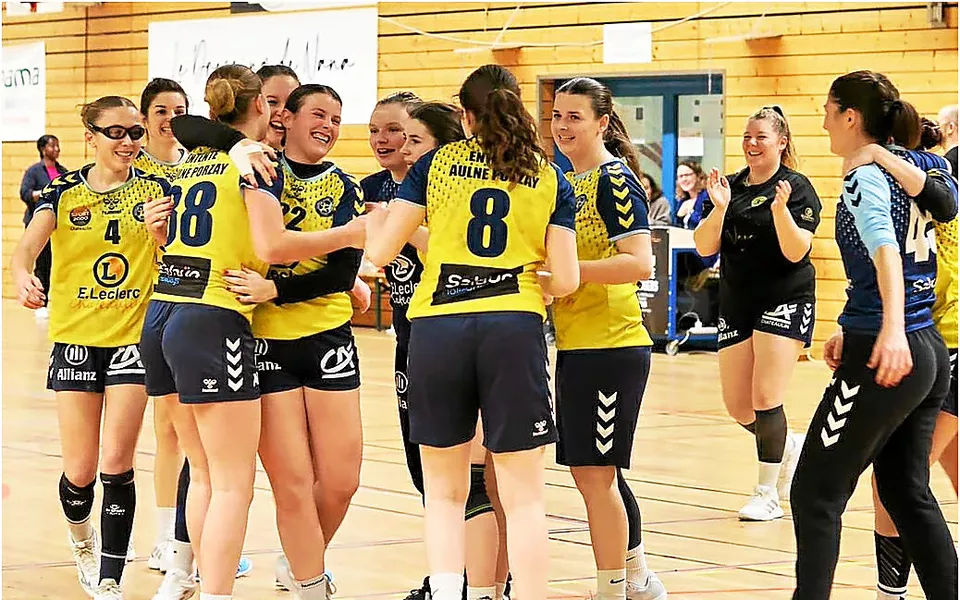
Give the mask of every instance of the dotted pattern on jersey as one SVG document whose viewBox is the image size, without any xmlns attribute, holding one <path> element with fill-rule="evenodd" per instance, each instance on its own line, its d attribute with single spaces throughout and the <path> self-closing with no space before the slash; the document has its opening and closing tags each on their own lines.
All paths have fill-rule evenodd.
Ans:
<svg viewBox="0 0 960 600">
<path fill-rule="evenodd" d="M 933 310 L 934 319 L 948 346 L 956 348 L 958 341 L 958 284 L 957 280 L 958 266 L 958 244 L 960 240 L 958 234 L 958 218 L 946 223 L 938 223 L 935 227 L 935 232 L 937 247 L 937 278 L 935 290 L 937 297 Z"/>
<path fill-rule="evenodd" d="M 578 256 L 584 260 L 595 260 L 610 257 L 617 253 L 610 241 L 606 226 L 598 211 L 597 204 L 597 191 L 601 174 L 601 169 L 597 168 L 581 174 L 565 173 L 566 177 L 573 187 L 576 198 L 576 224 Z"/>
</svg>

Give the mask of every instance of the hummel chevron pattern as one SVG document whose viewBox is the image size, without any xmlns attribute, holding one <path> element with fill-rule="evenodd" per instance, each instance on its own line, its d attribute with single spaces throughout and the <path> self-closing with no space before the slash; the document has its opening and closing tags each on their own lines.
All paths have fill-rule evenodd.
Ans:
<svg viewBox="0 0 960 600">
<path fill-rule="evenodd" d="M 851 199 L 851 203 L 854 207 L 858 207 L 862 200 L 862 194 L 858 189 L 859 185 L 858 180 L 854 179 L 854 173 L 852 172 L 844 177 L 844 188 L 846 192 L 852 196 L 856 194 L 855 198 Z"/>
<path fill-rule="evenodd" d="M 803 309 L 803 313 L 801 317 L 800 333 L 805 336 L 809 329 L 812 319 L 813 305 L 810 303 L 806 303 Z"/>
<path fill-rule="evenodd" d="M 601 404 L 597 408 L 598 422 L 597 420 L 596 429 L 598 436 L 595 441 L 596 447 L 603 456 L 611 450 L 613 445 L 614 419 L 616 412 L 615 404 L 617 399 L 617 392 L 612 393 L 610 396 L 605 396 L 602 392 L 598 391 L 598 398 Z"/>
<path fill-rule="evenodd" d="M 240 346 L 240 338 L 232 340 L 226 337 L 225 342 L 228 351 L 225 353 L 227 366 L 226 368 L 228 375 L 227 384 L 234 392 L 239 391 L 243 384 L 242 369 Z"/>
<path fill-rule="evenodd" d="M 617 216 L 619 224 L 624 228 L 628 228 L 634 223 L 633 206 L 632 200 L 629 196 L 630 191 L 627 185 L 626 178 L 619 163 L 611 165 L 607 168 L 607 172 L 611 186 L 611 191 L 615 199 L 615 206 L 617 210 L 621 214 Z"/>
<path fill-rule="evenodd" d="M 851 411 L 854 403 L 854 398 L 859 392 L 860 386 L 849 387 L 842 379 L 840 382 L 840 393 L 835 396 L 835 400 L 833 404 L 832 411 L 827 414 L 826 422 L 826 426 L 822 427 L 820 435 L 824 448 L 829 448 L 837 442 L 847 421 L 847 417 L 841 417 Z M 846 404 L 841 400 L 841 396 L 843 400 L 850 400 Z"/>
</svg>

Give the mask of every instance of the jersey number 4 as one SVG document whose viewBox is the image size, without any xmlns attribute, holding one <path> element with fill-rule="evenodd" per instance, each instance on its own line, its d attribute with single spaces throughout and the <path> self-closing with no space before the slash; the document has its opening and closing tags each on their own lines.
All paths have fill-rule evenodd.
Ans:
<svg viewBox="0 0 960 600">
<path fill-rule="evenodd" d="M 209 181 L 200 181 L 191 186 L 184 195 L 180 186 L 175 186 L 170 189 L 174 205 L 171 213 L 168 232 L 167 245 L 171 244 L 179 235 L 181 241 L 186 245 L 192 247 L 205 246 L 210 240 L 212 235 L 213 219 L 210 210 L 215 204 L 217 192 L 216 185 Z M 182 207 L 182 212 L 177 210 Z"/>
<path fill-rule="evenodd" d="M 506 250 L 508 229 L 504 219 L 510 211 L 510 197 L 505 191 L 493 188 L 483 188 L 476 191 L 470 199 L 470 208 L 473 218 L 468 222 L 466 236 L 468 249 L 475 255 L 486 258 L 499 257 Z"/>
<path fill-rule="evenodd" d="M 931 257 L 931 253 L 936 253 L 936 247 L 935 234 L 931 217 L 917 207 L 915 203 L 910 201 L 911 211 L 909 222 L 909 227 L 905 242 L 906 254 L 914 254 L 914 262 L 919 263 L 928 261 Z"/>
</svg>

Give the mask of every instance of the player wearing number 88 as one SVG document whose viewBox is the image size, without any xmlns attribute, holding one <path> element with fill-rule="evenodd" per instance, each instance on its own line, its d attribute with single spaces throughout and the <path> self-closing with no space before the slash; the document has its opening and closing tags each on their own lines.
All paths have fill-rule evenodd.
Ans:
<svg viewBox="0 0 960 600">
<path fill-rule="evenodd" d="M 468 491 L 469 449 L 480 411 L 486 446 L 492 453 L 510 534 L 507 541 L 516 594 L 530 600 L 546 598 L 546 524 L 544 500 L 543 446 L 556 440 L 547 387 L 546 349 L 541 327 L 545 311 L 543 293 L 562 297 L 578 287 L 573 189 L 539 147 L 536 123 L 523 107 L 516 78 L 503 67 L 489 64 L 474 71 L 463 84 L 458 97 L 464 109 L 464 127 L 473 137 L 445 145 L 422 156 L 409 171 L 389 209 L 377 207 L 368 218 L 367 255 L 378 266 L 391 262 L 424 219 L 429 221 L 430 237 L 423 275 L 410 304 L 409 397 L 412 442 L 420 443 L 426 492 L 426 538 L 432 597 L 436 600 L 458 600 L 462 594 L 464 559 L 463 513 Z M 553 277 L 538 279 L 538 272 L 547 261 Z"/>
<path fill-rule="evenodd" d="M 170 186 L 164 178 L 146 174 L 133 167 L 144 133 L 136 106 L 126 98 L 110 95 L 86 105 L 81 113 L 87 142 L 95 151 L 95 163 L 54 179 L 42 192 L 35 214 L 13 256 L 12 269 L 21 304 L 33 308 L 43 305 L 42 286 L 31 273 L 33 262 L 49 238 L 55 256 L 52 266 L 49 336 L 54 343 L 47 385 L 57 396 L 63 464 L 59 489 L 80 584 L 94 598 L 121 598 L 120 583 L 132 527 L 135 503 L 133 458 L 146 400 L 143 386 L 145 371 L 137 345 L 153 276 L 156 245 L 144 224 L 141 208 L 146 200 L 166 196 Z M 99 465 L 104 488 L 101 518 L 103 548 L 90 522 L 98 463 L 101 415 L 103 419 L 104 461 Z"/>
</svg>

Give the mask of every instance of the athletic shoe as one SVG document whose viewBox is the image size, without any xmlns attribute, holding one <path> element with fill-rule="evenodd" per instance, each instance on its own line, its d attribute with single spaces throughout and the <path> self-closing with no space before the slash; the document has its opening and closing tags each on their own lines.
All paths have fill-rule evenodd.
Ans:
<svg viewBox="0 0 960 600">
<path fill-rule="evenodd" d="M 235 578 L 245 577 L 252 569 L 252 561 L 245 557 L 241 557 L 238 563 Z"/>
<path fill-rule="evenodd" d="M 147 564 L 149 569 L 165 573 L 167 569 L 170 544 L 167 540 L 154 546 L 148 559 Z"/>
<path fill-rule="evenodd" d="M 407 597 L 403 600 L 431 600 L 431 594 L 429 581 L 429 577 L 425 577 L 421 588 L 411 590 Z"/>
<path fill-rule="evenodd" d="M 780 500 L 784 501 L 789 500 L 792 482 L 797 466 L 805 438 L 805 435 L 800 433 L 788 433 L 785 447 L 780 469 L 778 474 L 777 489 Z"/>
<path fill-rule="evenodd" d="M 187 600 L 195 595 L 197 588 L 197 584 L 192 576 L 177 568 L 170 568 L 166 573 L 160 586 L 157 592 L 151 600 Z"/>
<path fill-rule="evenodd" d="M 108 578 L 101 581 L 97 588 L 93 597 L 96 600 L 123 600 L 123 593 L 118 583 L 112 579 Z"/>
<path fill-rule="evenodd" d="M 133 562 L 137 557 L 133 544 L 132 535 L 128 543 L 128 549 L 125 558 L 125 562 L 128 563 Z"/>
<path fill-rule="evenodd" d="M 290 568 L 289 563 L 285 555 L 281 554 L 275 561 L 275 586 L 278 590 L 285 591 L 290 591 L 291 588 L 287 585 L 287 581 L 293 581 L 294 577 Z M 334 576 L 330 571 L 325 569 L 324 574 L 327 580 L 331 595 L 336 592 L 336 587 L 334 584 Z"/>
<path fill-rule="evenodd" d="M 667 592 L 664 585 L 654 572 L 649 572 L 646 584 L 642 587 L 635 583 L 627 581 L 626 586 L 626 596 L 627 600 L 665 600 L 667 597 Z"/>
<path fill-rule="evenodd" d="M 739 511 L 739 519 L 743 521 L 768 521 L 783 517 L 784 512 L 779 503 L 776 489 L 769 486 L 757 485 L 754 491 L 754 494 L 750 501 Z"/>
<path fill-rule="evenodd" d="M 40 322 L 43 321 L 47 321 L 49 318 L 49 311 L 47 307 L 42 307 L 34 310 L 34 314 L 36 321 Z"/>
<path fill-rule="evenodd" d="M 90 538 L 76 542 L 68 532 L 68 541 L 71 547 L 73 558 L 76 565 L 78 581 L 83 589 L 89 596 L 93 597 L 98 586 L 99 576 L 99 567 L 100 545 L 96 530 L 93 530 Z"/>
</svg>

